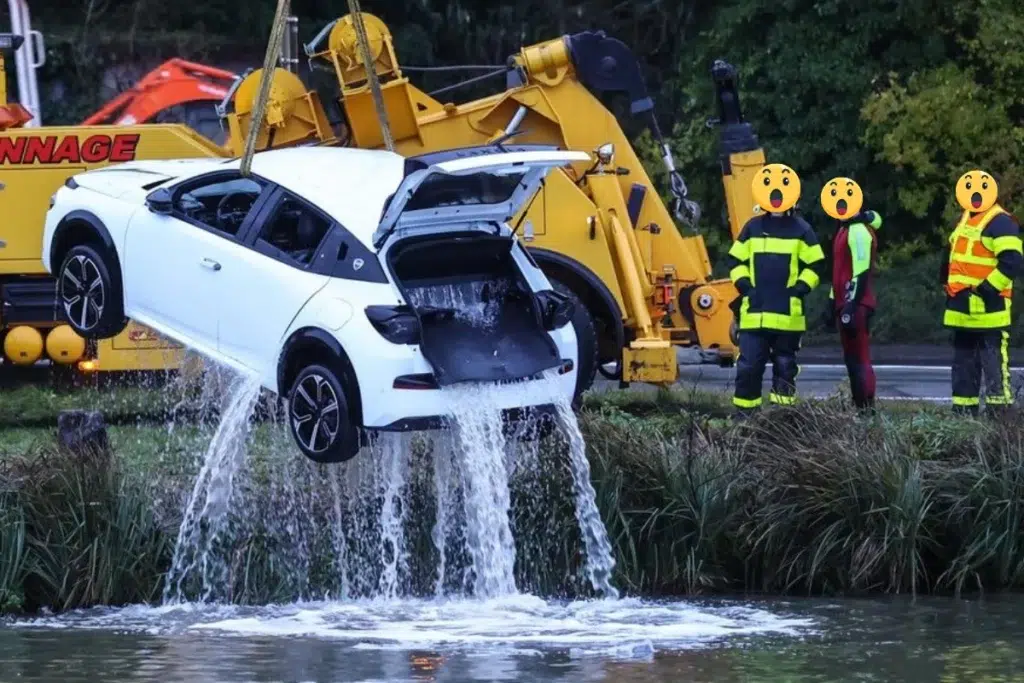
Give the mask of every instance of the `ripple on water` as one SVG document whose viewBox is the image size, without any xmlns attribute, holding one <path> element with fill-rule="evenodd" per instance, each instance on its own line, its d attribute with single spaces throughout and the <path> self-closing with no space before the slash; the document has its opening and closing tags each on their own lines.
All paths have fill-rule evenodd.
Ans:
<svg viewBox="0 0 1024 683">
<path fill-rule="evenodd" d="M 384 599 L 331 602 L 310 602 L 268 607 L 213 606 L 189 603 L 156 607 L 135 606 L 119 609 L 92 609 L 16 622 L 15 627 L 30 629 L 98 629 L 169 635 L 192 632 L 233 636 L 290 637 L 301 636 L 351 642 L 360 649 L 381 649 L 421 647 L 510 647 L 517 650 L 569 649 L 580 655 L 604 653 L 610 648 L 637 656 L 649 655 L 656 649 L 683 649 L 749 635 L 809 635 L 815 624 L 809 619 L 746 606 L 709 607 L 687 602 L 649 602 L 635 599 L 553 602 L 522 594 L 489 600 Z"/>
</svg>

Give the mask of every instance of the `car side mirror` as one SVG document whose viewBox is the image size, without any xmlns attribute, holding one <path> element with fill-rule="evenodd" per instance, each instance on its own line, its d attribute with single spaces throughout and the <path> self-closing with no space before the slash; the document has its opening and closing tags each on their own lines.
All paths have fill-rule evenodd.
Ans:
<svg viewBox="0 0 1024 683">
<path fill-rule="evenodd" d="M 159 188 L 150 193 L 146 198 L 146 204 L 148 209 L 154 213 L 166 215 L 171 213 L 173 208 L 172 195 L 168 189 L 164 188 Z"/>
</svg>

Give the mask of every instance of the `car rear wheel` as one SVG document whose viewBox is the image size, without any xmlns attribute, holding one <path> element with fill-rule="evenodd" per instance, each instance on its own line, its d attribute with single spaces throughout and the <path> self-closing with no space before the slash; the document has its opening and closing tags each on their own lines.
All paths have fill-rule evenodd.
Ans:
<svg viewBox="0 0 1024 683">
<path fill-rule="evenodd" d="M 358 453 L 360 440 L 357 426 L 352 423 L 344 386 L 335 371 L 324 365 L 315 364 L 304 367 L 297 375 L 292 383 L 288 401 L 288 419 L 293 438 L 304 455 L 315 462 L 323 464 L 340 463 L 351 459 Z"/>
<path fill-rule="evenodd" d="M 71 327 L 80 336 L 87 339 L 101 339 L 115 336 L 124 330 L 128 322 L 124 315 L 123 298 L 119 280 L 115 280 L 105 259 L 98 249 L 91 245 L 79 245 L 70 249 L 62 262 L 58 277 L 58 292 L 64 316 Z"/>
</svg>

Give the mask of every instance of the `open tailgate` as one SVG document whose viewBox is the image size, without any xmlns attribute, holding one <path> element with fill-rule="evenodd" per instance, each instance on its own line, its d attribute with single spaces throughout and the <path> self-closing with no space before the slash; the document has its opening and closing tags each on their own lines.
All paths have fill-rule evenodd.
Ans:
<svg viewBox="0 0 1024 683">
<path fill-rule="evenodd" d="M 374 247 L 379 249 L 391 234 L 399 230 L 436 226 L 445 223 L 454 223 L 460 220 L 507 222 L 512 219 L 537 192 L 546 176 L 555 168 L 571 164 L 590 161 L 590 155 L 584 152 L 555 150 L 500 152 L 455 159 L 434 164 L 408 173 L 387 204 L 381 221 L 373 236 Z"/>
</svg>

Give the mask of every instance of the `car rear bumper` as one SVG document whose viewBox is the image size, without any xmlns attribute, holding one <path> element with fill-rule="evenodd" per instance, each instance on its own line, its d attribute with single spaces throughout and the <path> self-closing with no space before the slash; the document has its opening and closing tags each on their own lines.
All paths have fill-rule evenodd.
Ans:
<svg viewBox="0 0 1024 683">
<path fill-rule="evenodd" d="M 479 407 L 501 411 L 503 418 L 514 422 L 556 412 L 558 403 L 571 401 L 575 391 L 576 377 L 575 364 L 570 360 L 566 360 L 561 371 L 551 371 L 541 378 L 492 385 L 485 390 L 480 384 L 468 384 L 464 389 L 454 386 L 441 389 L 431 383 L 429 374 L 400 375 L 393 380 L 391 387 L 377 395 L 371 404 L 363 406 L 364 428 L 373 431 L 409 431 L 441 429 L 451 425 L 454 416 Z"/>
<path fill-rule="evenodd" d="M 402 418 L 383 426 L 377 427 L 367 427 L 368 430 L 378 432 L 395 432 L 428 431 L 445 429 L 450 427 L 457 421 L 452 415 L 431 415 Z M 553 403 L 524 407 L 506 408 L 501 411 L 502 422 L 513 424 L 529 420 L 538 420 L 557 417 L 558 407 Z"/>
</svg>

